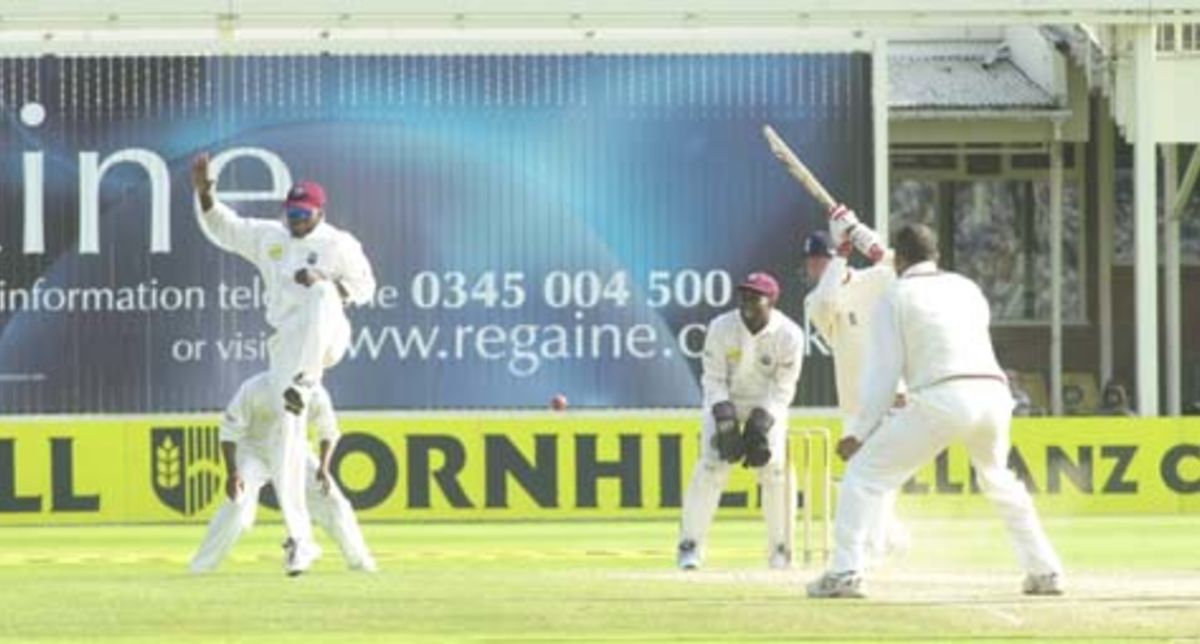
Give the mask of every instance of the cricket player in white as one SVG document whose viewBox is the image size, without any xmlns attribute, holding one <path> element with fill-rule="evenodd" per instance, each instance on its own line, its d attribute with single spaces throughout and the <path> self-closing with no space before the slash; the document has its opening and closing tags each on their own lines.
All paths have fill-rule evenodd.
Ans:
<svg viewBox="0 0 1200 644">
<path fill-rule="evenodd" d="M 275 393 L 268 372 L 263 372 L 245 381 L 227 407 L 220 428 L 221 445 L 226 465 L 226 492 L 228 499 L 218 510 L 210 522 L 206 536 L 190 564 L 192 571 L 199 573 L 215 570 L 232 548 L 242 533 L 254 524 L 260 489 L 269 481 L 279 480 L 282 411 L 275 402 Z M 306 466 L 305 481 L 307 504 L 314 519 L 339 546 L 349 569 L 374 572 L 376 564 L 367 547 L 351 506 L 329 473 L 330 459 L 340 434 L 331 400 L 323 386 L 316 385 L 306 409 L 304 420 L 315 428 L 320 447 L 320 458 L 314 457 L 306 442 L 294 444 Z M 289 568 L 289 573 L 296 574 L 303 571 Z"/>
<path fill-rule="evenodd" d="M 266 320 L 275 332 L 269 340 L 270 381 L 282 416 L 281 475 L 275 482 L 281 510 L 296 548 L 293 564 L 302 569 L 316 553 L 304 493 L 304 460 L 292 460 L 299 452 L 289 446 L 305 441 L 302 417 L 307 403 L 326 370 L 340 361 L 349 345 L 351 331 L 344 307 L 368 303 L 374 292 L 376 281 L 360 244 L 353 236 L 324 221 L 325 190 L 313 181 L 302 181 L 291 188 L 283 205 L 286 222 L 241 217 L 214 197 L 215 180 L 210 176 L 208 156 L 201 153 L 193 164 L 192 179 L 198 200 L 198 220 L 201 228 L 217 246 L 241 256 L 255 265 L 264 283 Z"/>
<path fill-rule="evenodd" d="M 851 455 L 842 481 L 835 522 L 836 549 L 828 572 L 806 588 L 812 597 L 861 597 L 866 545 L 872 523 L 881 511 L 885 495 L 895 490 L 917 470 L 952 442 L 964 443 L 982 490 L 1003 517 L 1026 575 L 1024 586 L 1026 594 L 1059 594 L 1062 565 L 1043 531 L 1028 491 L 1007 467 L 1012 399 L 991 345 L 989 304 L 976 284 L 959 275 L 937 270 L 937 239 L 931 228 L 912 223 L 899 230 L 894 247 L 898 281 L 883 295 L 872 315 L 871 336 L 866 354 L 871 366 L 861 374 L 859 411 L 849 424 L 850 436 L 865 435 L 878 425 L 870 440 L 850 446 Z M 892 410 L 893 395 L 902 376 L 908 387 L 906 406 Z"/>
<path fill-rule="evenodd" d="M 809 281 L 817 284 L 805 298 L 805 309 L 809 318 L 832 351 L 839 409 L 845 424 L 859 412 L 858 383 L 862 372 L 871 312 L 885 291 L 895 280 L 892 253 L 884 252 L 880 261 L 867 268 L 860 269 L 849 266 L 848 257 L 856 247 L 866 256 L 872 256 L 871 249 L 883 247 L 878 237 L 867 225 L 859 223 L 855 214 L 844 206 L 838 206 L 830 215 L 831 230 L 837 237 L 818 230 L 809 234 L 804 241 L 805 268 Z M 895 509 L 898 492 L 888 495 L 868 542 L 868 549 L 875 558 L 908 550 L 910 538 L 907 528 L 896 518 Z M 869 435 L 853 436 L 844 430 L 839 453 L 844 459 L 849 437 L 862 443 Z"/>
<path fill-rule="evenodd" d="M 860 269 L 849 266 L 848 258 L 856 243 L 877 245 L 875 233 L 863 224 L 858 223 L 855 214 L 841 206 L 838 211 L 842 222 L 847 217 L 853 218 L 853 234 L 869 236 L 849 239 L 846 230 L 831 218 L 831 235 L 817 230 L 805 239 L 804 249 L 807 277 L 817 285 L 806 297 L 805 304 L 809 317 L 833 351 L 839 408 L 849 418 L 859 411 L 858 384 L 863 364 L 863 354 L 866 348 L 869 317 L 879 299 L 896 278 L 891 253 L 884 253 L 884 259 L 868 268 Z"/>
<path fill-rule="evenodd" d="M 769 566 L 778 569 L 790 567 L 792 547 L 787 541 L 788 521 L 794 521 L 794 478 L 787 470 L 786 448 L 789 410 L 803 365 L 804 333 L 796 323 L 775 308 L 781 290 L 772 275 L 755 272 L 739 285 L 739 309 L 721 314 L 710 323 L 705 340 L 702 381 L 704 401 L 700 457 L 684 499 L 677 562 L 684 571 L 698 568 L 702 563 L 706 536 L 734 463 L 755 469 L 762 492 L 761 500 L 767 532 Z"/>
</svg>

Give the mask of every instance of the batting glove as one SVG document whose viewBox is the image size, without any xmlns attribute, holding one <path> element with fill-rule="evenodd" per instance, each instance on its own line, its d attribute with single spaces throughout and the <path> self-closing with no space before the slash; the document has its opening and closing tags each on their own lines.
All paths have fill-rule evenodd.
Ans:
<svg viewBox="0 0 1200 644">
<path fill-rule="evenodd" d="M 829 211 L 830 233 L 834 244 L 841 245 L 849 240 L 849 232 L 860 223 L 855 212 L 843 204 L 840 204 Z"/>
<path fill-rule="evenodd" d="M 884 247 L 880 238 L 870 227 L 863 225 L 858 225 L 849 231 L 849 238 L 855 248 L 864 255 L 869 258 L 872 263 L 877 263 L 882 260 L 885 254 Z"/>
</svg>

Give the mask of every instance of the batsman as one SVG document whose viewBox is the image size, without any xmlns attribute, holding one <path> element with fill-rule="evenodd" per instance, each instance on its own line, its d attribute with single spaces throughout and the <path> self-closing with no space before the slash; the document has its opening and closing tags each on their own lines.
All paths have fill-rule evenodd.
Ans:
<svg viewBox="0 0 1200 644">
<path fill-rule="evenodd" d="M 282 205 L 283 221 L 241 217 L 215 197 L 215 178 L 210 176 L 208 155 L 200 154 L 193 163 L 192 179 L 198 202 L 198 223 L 214 244 L 253 263 L 261 275 L 265 292 L 266 321 L 275 331 L 268 341 L 270 384 L 282 418 L 280 452 L 281 474 L 275 483 L 284 520 L 294 545 L 287 562 L 289 572 L 304 571 L 318 555 L 305 500 L 305 462 L 296 446 L 306 441 L 304 413 L 326 370 L 339 362 L 348 348 L 351 331 L 344 307 L 368 303 L 377 284 L 358 239 L 325 221 L 325 190 L 319 183 L 304 180 L 291 187 Z"/>
<path fill-rule="evenodd" d="M 738 287 L 739 308 L 716 317 L 708 326 L 702 361 L 703 408 L 700 457 L 684 500 L 676 563 L 683 570 L 693 570 L 701 567 L 707 533 L 733 466 L 740 464 L 756 471 L 762 492 L 762 507 L 767 530 L 768 565 L 775 570 L 790 567 L 793 545 L 787 541 L 789 521 L 794 521 L 794 503 L 789 503 L 793 480 L 785 465 L 789 410 L 801 371 L 805 343 L 802 328 L 775 307 L 781 291 L 776 280 L 768 273 L 758 272 L 750 274 Z"/>
<path fill-rule="evenodd" d="M 805 267 L 809 282 L 817 284 L 805 298 L 805 309 L 813 324 L 830 347 L 834 363 L 838 406 L 845 424 L 860 411 L 858 384 L 864 369 L 868 368 L 867 341 L 872 310 L 885 291 L 896 279 L 891 251 L 884 254 L 881 261 L 867 268 L 851 267 L 847 259 L 855 247 L 866 254 L 880 243 L 873 230 L 857 221 L 855 214 L 844 206 L 838 206 L 831 214 L 831 234 L 816 230 L 804 240 Z M 902 554 L 909 548 L 910 536 L 908 530 L 897 518 L 895 512 L 897 495 L 893 493 L 885 499 L 884 510 L 870 536 L 867 547 L 873 558 Z M 856 447 L 869 438 L 876 427 L 863 428 L 857 434 L 846 429 L 838 445 L 838 455 L 848 461 Z M 906 401 L 902 384 L 895 397 L 895 406 L 902 407 Z"/>
<path fill-rule="evenodd" d="M 868 439 L 878 426 L 849 429 L 849 421 L 859 413 L 858 384 L 868 363 L 867 342 L 872 309 L 895 280 L 894 254 L 886 249 L 883 241 L 873 229 L 859 220 L 855 212 L 832 197 L 770 126 L 764 126 L 764 135 L 774 154 L 794 178 L 828 209 L 829 232 L 814 231 L 805 238 L 803 249 L 806 273 L 810 283 L 815 285 L 805 299 L 805 311 L 831 350 L 834 361 L 838 405 L 846 427 L 836 451 L 843 460 L 848 460 L 858 446 Z M 885 497 L 882 514 L 876 518 L 867 543 L 867 549 L 874 559 L 907 551 L 910 539 L 908 529 L 895 517 L 896 493 Z M 866 268 L 855 268 L 848 263 L 855 249 L 873 264 Z M 902 406 L 905 400 L 902 382 L 894 398 L 896 406 Z"/>
</svg>

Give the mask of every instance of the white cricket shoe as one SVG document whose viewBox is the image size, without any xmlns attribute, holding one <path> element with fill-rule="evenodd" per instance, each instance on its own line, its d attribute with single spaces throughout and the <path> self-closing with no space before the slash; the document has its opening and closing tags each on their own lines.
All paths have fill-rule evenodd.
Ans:
<svg viewBox="0 0 1200 644">
<path fill-rule="evenodd" d="M 307 571 L 311 566 L 322 554 L 321 548 L 314 543 L 298 544 L 293 538 L 288 538 L 283 545 L 285 556 L 284 562 L 286 574 L 291 577 L 298 576 Z"/>
<path fill-rule="evenodd" d="M 697 545 L 694 540 L 686 539 L 679 543 L 677 551 L 677 565 L 679 569 L 687 571 L 697 570 L 701 567 L 702 559 Z"/>
<path fill-rule="evenodd" d="M 1063 594 L 1060 575 L 1056 573 L 1035 574 L 1031 573 L 1026 576 L 1023 585 L 1023 592 L 1026 595 L 1037 596 L 1057 596 Z"/>
<path fill-rule="evenodd" d="M 866 595 L 861 591 L 862 579 L 858 572 L 848 571 L 839 573 L 827 572 L 819 578 L 807 585 L 807 595 L 812 598 L 862 598 Z"/>
<path fill-rule="evenodd" d="M 792 551 L 786 547 L 786 545 L 780 544 L 773 549 L 768 559 L 768 565 L 771 570 L 787 570 L 791 568 L 792 564 Z"/>
</svg>

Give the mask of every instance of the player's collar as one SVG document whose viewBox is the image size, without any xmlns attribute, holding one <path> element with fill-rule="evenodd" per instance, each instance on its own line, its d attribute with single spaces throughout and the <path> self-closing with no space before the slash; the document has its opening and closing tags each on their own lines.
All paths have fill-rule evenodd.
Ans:
<svg viewBox="0 0 1200 644">
<path fill-rule="evenodd" d="M 333 230 L 325 219 L 322 219 L 304 239 L 319 240 L 328 236 Z"/>
<path fill-rule="evenodd" d="M 781 323 L 780 314 L 776 309 L 772 309 L 768 317 L 767 323 L 756 333 L 750 330 L 741 316 L 739 311 L 738 318 L 739 322 L 748 335 L 752 337 L 758 337 L 773 332 Z"/>
<path fill-rule="evenodd" d="M 901 276 L 903 278 L 919 277 L 935 275 L 940 272 L 935 261 L 924 261 L 913 265 L 907 268 Z"/>
</svg>

